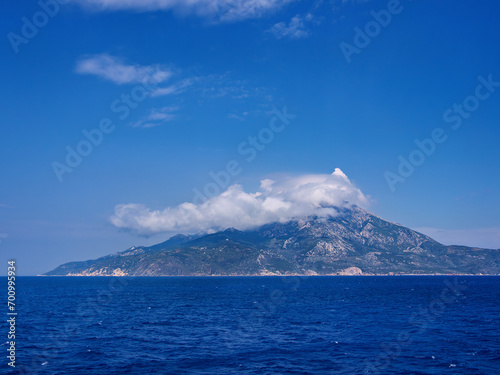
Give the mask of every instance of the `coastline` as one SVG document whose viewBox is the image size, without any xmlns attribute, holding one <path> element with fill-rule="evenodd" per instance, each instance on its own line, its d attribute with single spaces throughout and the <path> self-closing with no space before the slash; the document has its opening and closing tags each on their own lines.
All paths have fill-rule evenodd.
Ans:
<svg viewBox="0 0 500 375">
<path fill-rule="evenodd" d="M 262 275 L 258 274 L 252 275 L 84 275 L 80 274 L 66 275 L 47 275 L 41 274 L 33 276 L 23 276 L 26 277 L 129 277 L 133 278 L 146 277 L 215 277 L 384 277 L 417 276 L 433 276 L 437 277 L 454 276 L 469 276 L 480 277 L 484 276 L 489 277 L 496 276 L 500 276 L 500 274 L 460 274 L 462 273 L 440 274 L 372 274 L 350 275 L 327 274 L 323 275 L 292 274 L 281 275 L 279 274 L 270 274 Z"/>
</svg>

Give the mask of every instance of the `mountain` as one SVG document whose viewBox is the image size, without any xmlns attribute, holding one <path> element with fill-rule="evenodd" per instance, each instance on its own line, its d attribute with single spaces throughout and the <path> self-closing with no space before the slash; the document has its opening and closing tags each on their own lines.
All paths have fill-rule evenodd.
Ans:
<svg viewBox="0 0 500 375">
<path fill-rule="evenodd" d="M 162 243 L 149 247 L 132 247 L 124 251 L 93 260 L 63 264 L 45 275 L 103 276 L 218 275 L 334 275 L 379 274 L 500 274 L 500 250 L 475 248 L 463 246 L 445 246 L 427 236 L 400 225 L 386 221 L 358 207 L 337 209 L 338 215 L 326 218 L 310 217 L 295 220 L 285 223 L 268 224 L 254 230 L 240 231 L 233 228 L 211 234 L 190 236 L 177 235 Z"/>
</svg>

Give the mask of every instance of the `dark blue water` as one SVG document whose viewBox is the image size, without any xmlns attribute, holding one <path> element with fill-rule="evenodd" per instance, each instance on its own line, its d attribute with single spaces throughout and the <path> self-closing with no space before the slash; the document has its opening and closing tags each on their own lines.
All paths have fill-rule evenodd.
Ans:
<svg viewBox="0 0 500 375">
<path fill-rule="evenodd" d="M 17 373 L 31 374 L 342 374 L 500 374 L 500 277 L 333 277 L 281 278 L 277 277 L 137 278 L 32 277 L 18 278 L 17 355 Z M 7 327 L 4 321 L 2 348 L 6 353 Z M 6 358 L 0 366 L 0 373 L 9 373 Z"/>
</svg>

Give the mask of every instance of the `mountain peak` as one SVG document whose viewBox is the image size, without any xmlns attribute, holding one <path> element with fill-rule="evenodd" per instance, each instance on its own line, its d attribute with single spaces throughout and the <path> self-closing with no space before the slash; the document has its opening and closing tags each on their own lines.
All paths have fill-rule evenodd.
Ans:
<svg viewBox="0 0 500 375">
<path fill-rule="evenodd" d="M 462 246 L 445 246 L 427 236 L 400 225 L 386 221 L 357 206 L 337 208 L 338 214 L 326 217 L 311 216 L 299 218 L 283 223 L 271 223 L 252 230 L 240 231 L 232 227 L 212 234 L 191 236 L 177 235 L 162 243 L 149 247 L 134 247 L 115 256 L 108 256 L 92 261 L 67 263 L 46 274 L 49 275 L 137 275 L 146 276 L 169 275 L 339 275 L 386 274 L 500 274 L 500 259 L 498 250 L 479 249 Z"/>
</svg>

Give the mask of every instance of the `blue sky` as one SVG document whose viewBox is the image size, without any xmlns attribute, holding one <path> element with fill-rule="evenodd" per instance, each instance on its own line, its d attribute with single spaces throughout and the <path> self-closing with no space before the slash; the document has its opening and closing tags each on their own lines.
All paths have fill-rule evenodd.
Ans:
<svg viewBox="0 0 500 375">
<path fill-rule="evenodd" d="M 211 175 L 230 169 L 234 173 L 220 186 L 240 185 L 245 195 L 261 191 L 260 180 L 267 179 L 278 181 L 271 195 L 276 198 L 276 186 L 292 186 L 314 175 L 313 181 L 347 187 L 346 198 L 361 199 L 369 210 L 386 219 L 423 231 L 442 242 L 500 248 L 500 188 L 498 144 L 500 133 L 500 25 L 497 21 L 500 5 L 495 2 L 476 4 L 470 1 L 314 1 L 258 0 L 192 1 L 190 6 L 179 0 L 143 1 L 93 0 L 5 2 L 1 14 L 1 47 L 0 130 L 0 247 L 3 261 L 16 258 L 20 275 L 32 275 L 45 272 L 64 262 L 94 258 L 131 247 L 158 243 L 173 235 L 172 228 L 196 230 L 196 226 L 166 224 L 171 215 L 184 215 L 177 206 L 193 201 L 195 188 L 202 192 L 214 180 Z M 67 164 L 68 151 L 83 154 L 69 159 L 73 166 Z M 287 112 L 286 124 L 276 113 Z M 257 137 L 254 147 L 248 137 Z M 92 145 L 84 133 L 94 137 Z"/>
</svg>

